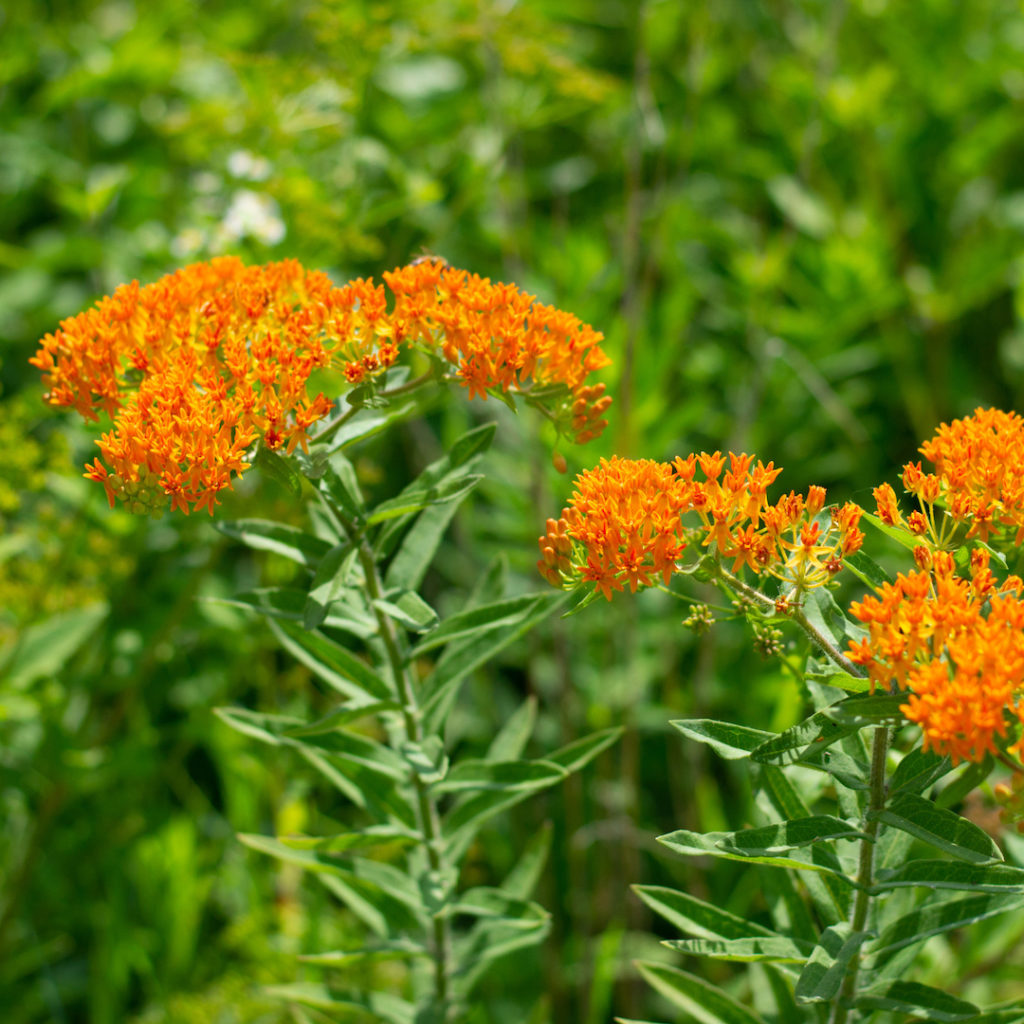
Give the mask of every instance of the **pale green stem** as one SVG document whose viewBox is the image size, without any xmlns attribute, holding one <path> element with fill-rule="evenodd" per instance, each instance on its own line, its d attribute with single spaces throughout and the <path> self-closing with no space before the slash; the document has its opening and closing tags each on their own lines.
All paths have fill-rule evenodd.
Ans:
<svg viewBox="0 0 1024 1024">
<path fill-rule="evenodd" d="M 861 840 L 856 892 L 850 919 L 852 933 L 863 931 L 867 922 L 872 897 L 870 889 L 873 884 L 874 852 L 880 824 L 878 815 L 884 808 L 887 794 L 886 779 L 886 762 L 889 743 L 889 728 L 875 727 L 872 742 L 872 756 L 869 798 L 862 827 L 865 837 Z M 845 1024 L 850 1003 L 855 995 L 860 959 L 859 955 L 853 957 L 837 998 L 833 1006 L 829 1024 Z"/>
<path fill-rule="evenodd" d="M 413 683 L 406 667 L 400 638 L 394 622 L 388 615 L 373 604 L 381 640 L 384 646 L 396 693 L 400 704 L 405 736 L 410 743 L 419 745 L 423 739 L 420 715 Z M 448 873 L 437 805 L 426 782 L 412 769 L 410 777 L 415 793 L 419 824 L 424 840 L 430 870 L 440 879 L 446 881 Z M 450 983 L 452 948 L 449 918 L 443 915 L 433 915 L 432 934 L 434 966 L 435 997 L 445 1020 L 449 1020 L 451 1012 Z M 335 508 L 335 513 L 356 549 L 365 578 L 367 593 L 373 603 L 383 599 L 383 587 L 371 546 L 353 523 L 348 520 Z"/>
</svg>

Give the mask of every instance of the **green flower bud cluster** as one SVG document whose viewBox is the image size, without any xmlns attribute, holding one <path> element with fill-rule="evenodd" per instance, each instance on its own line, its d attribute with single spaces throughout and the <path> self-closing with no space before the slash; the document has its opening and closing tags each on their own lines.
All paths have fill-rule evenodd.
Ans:
<svg viewBox="0 0 1024 1024">
<path fill-rule="evenodd" d="M 155 520 L 161 519 L 169 502 L 169 498 L 160 485 L 159 476 L 143 466 L 139 468 L 139 480 L 126 480 L 116 474 L 111 474 L 106 481 L 126 509 L 133 514 L 148 516 Z"/>
</svg>

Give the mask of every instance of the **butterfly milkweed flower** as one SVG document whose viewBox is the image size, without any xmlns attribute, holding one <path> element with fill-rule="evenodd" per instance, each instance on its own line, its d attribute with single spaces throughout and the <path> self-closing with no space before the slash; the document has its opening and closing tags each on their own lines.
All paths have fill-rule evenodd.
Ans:
<svg viewBox="0 0 1024 1024">
<path fill-rule="evenodd" d="M 743 454 L 701 453 L 669 463 L 613 457 L 577 477 L 573 498 L 559 520 L 548 519 L 546 534 L 539 539 L 541 554 L 537 569 L 555 586 L 591 582 L 607 598 L 627 585 L 632 592 L 661 580 L 667 584 L 687 543 L 694 543 L 715 558 L 730 562 L 733 574 L 748 569 L 756 575 L 768 573 L 798 591 L 824 585 L 841 569 L 843 558 L 859 550 L 864 538 L 858 527 L 861 510 L 851 503 L 832 509 L 828 525 L 823 530 L 817 518 L 824 508 L 826 491 L 812 486 L 804 496 L 791 491 L 771 504 L 766 491 L 782 470 Z"/>
<path fill-rule="evenodd" d="M 927 538 L 937 547 L 947 546 L 958 526 L 967 525 L 967 540 L 976 537 L 983 542 L 1012 533 L 1015 546 L 1024 541 L 1024 421 L 1017 413 L 979 407 L 971 416 L 940 425 L 934 436 L 919 447 L 923 457 L 934 465 L 934 472 L 925 472 L 920 461 L 903 466 L 902 481 L 905 491 L 916 498 L 919 508 L 904 519 L 895 491 L 888 483 L 874 489 L 878 516 L 884 523 Z M 946 513 L 940 521 L 936 516 L 936 505 Z"/>
<path fill-rule="evenodd" d="M 1024 585 L 1018 576 L 1010 576 L 1000 587 L 989 569 L 989 553 L 982 548 L 972 551 L 969 579 L 956 574 L 952 556 L 946 552 L 931 552 L 922 547 L 916 561 L 925 568 L 907 573 L 851 606 L 851 614 L 868 628 L 867 638 L 850 643 L 849 658 L 866 669 L 872 686 L 895 687 L 907 692 L 907 703 L 900 707 L 906 717 L 922 727 L 924 749 L 950 755 L 954 761 L 980 761 L 988 752 L 995 752 L 995 736 L 1006 737 L 1014 720 L 1024 721 L 1024 604 L 1020 599 Z M 1019 757 L 1024 753 L 1024 736 L 1014 744 Z"/>
<path fill-rule="evenodd" d="M 609 362 L 599 346 L 601 336 L 571 315 L 537 303 L 512 285 L 496 284 L 433 260 L 384 275 L 394 296 L 390 310 L 385 286 L 362 278 L 337 288 L 323 272 L 306 270 L 295 260 L 249 267 L 233 256 L 187 266 L 143 288 L 132 281 L 44 337 L 31 363 L 42 371 L 49 404 L 75 409 L 90 422 L 110 416 L 113 426 L 96 442 L 101 452 L 84 475 L 103 484 L 112 507 L 119 498 L 132 512 L 159 514 L 166 503 L 185 512 L 206 507 L 212 513 L 220 492 L 248 467 L 252 446 L 258 441 L 271 450 L 307 448 L 312 426 L 330 413 L 335 403 L 323 393 L 309 394 L 310 375 L 325 368 L 338 371 L 347 386 L 371 384 L 395 363 L 403 349 L 422 348 L 451 362 L 472 397 L 495 389 L 545 395 L 557 426 L 581 443 L 601 432 L 610 399 L 587 376 Z"/>
</svg>

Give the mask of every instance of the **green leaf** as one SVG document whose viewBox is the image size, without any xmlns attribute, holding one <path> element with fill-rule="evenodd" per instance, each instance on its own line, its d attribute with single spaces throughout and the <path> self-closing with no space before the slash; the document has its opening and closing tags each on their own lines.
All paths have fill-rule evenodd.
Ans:
<svg viewBox="0 0 1024 1024">
<path fill-rule="evenodd" d="M 331 756 L 322 753 L 307 745 L 301 746 L 296 745 L 297 752 L 357 806 L 366 809 L 378 822 L 393 819 L 409 829 L 415 828 L 416 816 L 411 804 L 392 778 L 350 761 L 341 761 L 345 771 L 339 770 Z"/>
<path fill-rule="evenodd" d="M 368 702 L 390 700 L 393 696 L 386 682 L 367 664 L 344 647 L 317 631 L 303 630 L 288 620 L 270 620 L 270 629 L 285 649 L 331 687 L 350 697 Z"/>
<path fill-rule="evenodd" d="M 386 961 L 430 956 L 430 952 L 425 946 L 405 937 L 373 942 L 356 948 L 313 954 L 298 955 L 297 960 L 316 966 L 335 968 L 364 967 L 371 963 Z"/>
<path fill-rule="evenodd" d="M 548 755 L 544 760 L 559 766 L 569 773 L 573 773 L 579 770 L 618 740 L 623 731 L 623 727 L 617 726 L 595 732 L 570 743 Z"/>
<path fill-rule="evenodd" d="M 487 790 L 498 790 L 503 792 L 528 791 L 546 788 L 564 779 L 570 773 L 567 769 L 543 760 L 531 761 L 492 762 L 481 760 L 465 760 L 453 767 L 444 779 L 432 786 L 433 793 L 446 793 Z"/>
<path fill-rule="evenodd" d="M 547 822 L 529 838 L 524 851 L 501 885 L 501 890 L 512 897 L 526 900 L 531 896 L 541 877 L 550 850 L 553 831 L 551 823 Z"/>
<path fill-rule="evenodd" d="M 900 705 L 906 703 L 906 697 L 901 694 L 877 693 L 873 695 L 862 696 L 858 695 L 842 700 L 826 709 L 826 713 L 836 722 L 858 729 L 864 726 L 891 725 L 901 725 L 905 723 L 904 715 L 900 710 Z"/>
<path fill-rule="evenodd" d="M 637 962 L 636 966 L 646 981 L 674 1005 L 684 1010 L 702 1024 L 763 1024 L 762 1019 L 720 989 L 697 977 L 677 968 L 662 964 Z"/>
<path fill-rule="evenodd" d="M 859 579 L 868 586 L 876 589 L 893 582 L 891 575 L 862 550 L 843 557 L 843 565 L 847 568 Z"/>
<path fill-rule="evenodd" d="M 422 511 L 406 534 L 389 564 L 384 579 L 386 589 L 404 588 L 415 591 L 422 581 L 446 531 L 449 524 L 460 506 L 455 501 L 429 506 Z"/>
<path fill-rule="evenodd" d="M 345 867 L 329 872 L 318 872 L 315 876 L 376 934 L 382 937 L 389 937 L 405 931 L 419 932 L 424 928 L 426 918 L 418 892 L 404 873 L 389 865 L 354 857 L 350 862 L 352 868 Z"/>
<path fill-rule="evenodd" d="M 273 997 L 318 1009 L 330 1010 L 331 1021 L 340 1024 L 414 1024 L 417 1009 L 406 1001 L 389 993 L 379 992 L 355 996 L 343 989 L 322 983 L 302 982 L 266 986 L 263 991 Z"/>
<path fill-rule="evenodd" d="M 739 725 L 707 719 L 694 719 L 692 720 L 673 720 L 670 724 L 687 736 L 710 746 L 722 757 L 728 759 L 741 759 L 767 741 L 773 738 L 775 734 Z"/>
<path fill-rule="evenodd" d="M 896 768 L 890 781 L 889 791 L 893 795 L 904 791 L 918 795 L 954 768 L 951 758 L 947 756 L 941 757 L 934 753 L 916 748 L 904 756 Z"/>
<path fill-rule="evenodd" d="M 303 724 L 301 719 L 282 716 L 273 716 L 239 708 L 218 707 L 213 709 L 216 716 L 234 730 L 273 746 L 279 746 L 284 743 L 280 734 L 288 728 Z"/>
<path fill-rule="evenodd" d="M 292 460 L 282 456 L 275 451 L 270 450 L 265 444 L 260 443 L 253 463 L 254 467 L 281 485 L 296 498 L 300 498 L 302 491 L 302 477 Z"/>
<path fill-rule="evenodd" d="M 424 632 L 434 627 L 438 620 L 437 613 L 419 595 L 412 591 L 407 591 L 391 596 L 395 599 L 379 599 L 372 602 L 374 607 L 383 612 L 411 632 Z"/>
<path fill-rule="evenodd" d="M 502 624 L 449 644 L 423 685 L 421 707 L 424 718 L 424 727 L 427 732 L 439 732 L 462 680 L 478 666 L 491 659 L 501 650 L 516 640 L 536 624 L 549 616 L 551 612 L 567 599 L 562 592 L 534 594 L 518 614 Z M 445 627 L 443 623 L 432 636 Z"/>
<path fill-rule="evenodd" d="M 346 878 L 351 873 L 338 859 L 317 848 L 300 848 L 281 839 L 260 835 L 240 833 L 236 837 L 247 847 L 308 871 L 333 873 Z M 381 836 L 364 836 L 358 833 L 329 837 L 334 844 L 342 844 L 338 852 L 383 845 Z"/>
<path fill-rule="evenodd" d="M 697 833 L 681 829 L 660 837 L 657 841 L 682 856 L 695 856 L 706 855 L 725 859 L 766 864 L 772 866 L 843 874 L 842 867 L 832 852 L 825 849 L 817 851 L 818 855 L 810 859 L 789 857 L 785 852 L 807 844 L 797 843 L 790 845 L 779 844 L 769 849 L 750 844 L 782 838 L 774 832 L 779 826 L 775 826 L 766 831 L 759 829 L 742 831 L 734 833 L 721 832 Z M 746 834 L 765 831 L 763 838 L 746 839 Z"/>
<path fill-rule="evenodd" d="M 312 850 L 322 854 L 344 853 L 352 851 L 422 842 L 422 835 L 414 830 L 394 825 L 371 825 L 358 832 L 341 833 L 328 836 L 280 836 L 276 839 L 284 846 L 296 850 Z"/>
<path fill-rule="evenodd" d="M 980 1011 L 975 1005 L 955 997 L 939 989 L 912 981 L 894 981 L 884 985 L 867 989 L 856 997 L 853 1003 L 855 1009 L 870 1011 L 881 1010 L 918 1017 L 929 1021 L 950 1022 L 973 1020 Z"/>
<path fill-rule="evenodd" d="M 869 523 L 880 532 L 894 540 L 908 550 L 912 551 L 920 542 L 918 538 L 907 530 L 889 526 L 876 516 L 863 509 L 861 520 Z"/>
<path fill-rule="evenodd" d="M 904 915 L 884 929 L 875 941 L 870 944 L 869 951 L 873 958 L 872 969 L 882 966 L 889 957 L 898 950 L 926 939 L 1009 911 L 1024 908 L 1024 896 L 1017 895 L 975 894 L 938 903 L 932 903 Z"/>
<path fill-rule="evenodd" d="M 273 588 L 262 588 L 242 593 L 231 599 L 207 598 L 211 603 L 217 603 L 254 610 L 271 619 L 302 621 L 305 615 L 306 592 L 291 588 L 277 587 Z M 343 599 L 336 602 L 323 622 L 323 626 L 342 630 L 366 640 L 377 632 L 377 621 L 358 605 Z"/>
<path fill-rule="evenodd" d="M 537 698 L 531 694 L 507 720 L 490 744 L 485 759 L 491 762 L 516 760 L 520 757 L 533 731 L 537 712 Z"/>
<path fill-rule="evenodd" d="M 351 542 L 344 542 L 331 549 L 323 558 L 318 565 L 304 605 L 303 614 L 303 625 L 305 629 L 311 630 L 320 626 L 326 617 L 331 604 L 338 599 L 346 588 L 358 552 Z"/>
<path fill-rule="evenodd" d="M 105 601 L 53 615 L 24 629 L 15 643 L 6 650 L 0 674 L 9 685 L 15 688 L 24 688 L 36 680 L 57 675 L 60 671 L 95 631 L 108 614 L 109 606 Z"/>
<path fill-rule="evenodd" d="M 872 933 L 860 931 L 854 933 L 848 923 L 842 923 L 826 928 L 798 978 L 795 991 L 796 1000 L 803 1003 L 831 1001 L 836 997 L 849 967 L 849 963 Z"/>
<path fill-rule="evenodd" d="M 742 962 L 756 962 L 763 961 L 793 963 L 804 963 L 813 949 L 813 944 L 783 937 L 756 937 L 730 940 L 696 939 L 664 940 L 662 945 L 690 955 L 707 957 L 713 959 Z"/>
<path fill-rule="evenodd" d="M 484 476 L 477 474 L 473 474 L 466 476 L 462 476 L 426 489 L 406 493 L 387 500 L 376 506 L 366 518 L 367 525 L 374 525 L 398 517 L 417 512 L 431 505 L 455 501 L 467 495 Z"/>
<path fill-rule="evenodd" d="M 1003 860 L 1000 850 L 986 833 L 976 825 L 948 810 L 937 806 L 932 802 L 913 793 L 906 792 L 898 795 L 881 811 L 873 812 L 872 816 L 885 824 L 903 831 L 961 860 L 977 864 L 990 864 Z"/>
<path fill-rule="evenodd" d="M 756 762 L 775 765 L 784 765 L 798 762 L 813 748 L 822 749 L 851 733 L 854 727 L 836 722 L 826 711 L 820 711 L 778 735 L 758 745 L 748 756 Z"/>
<path fill-rule="evenodd" d="M 299 738 L 331 732 L 343 726 L 367 717 L 400 710 L 400 706 L 396 701 L 388 700 L 367 704 L 356 702 L 340 706 L 325 716 L 310 723 L 285 729 L 284 735 L 291 738 Z"/>
<path fill-rule="evenodd" d="M 960 803 L 966 796 L 984 782 L 995 767 L 996 761 L 990 754 L 986 754 L 982 761 L 968 763 L 965 770 L 940 791 L 935 798 L 935 802 L 939 807 L 948 808 Z"/>
<path fill-rule="evenodd" d="M 871 889 L 872 893 L 879 893 L 902 887 L 915 886 L 936 889 L 945 889 L 1007 894 L 1024 893 L 1024 869 L 1004 864 L 974 864 L 936 860 L 913 860 L 887 871 L 880 871 L 875 885 Z"/>
<path fill-rule="evenodd" d="M 432 650 L 458 640 L 463 640 L 489 631 L 517 625 L 536 608 L 537 598 L 552 596 L 546 594 L 529 594 L 470 609 L 449 616 L 428 636 L 420 640 L 410 653 L 410 658 L 418 658 Z"/>
<path fill-rule="evenodd" d="M 273 552 L 310 569 L 315 569 L 322 559 L 330 552 L 331 546 L 320 538 L 290 526 L 272 521 L 259 519 L 243 519 L 232 521 L 217 521 L 214 525 L 223 534 L 240 541 L 253 549 Z"/>
<path fill-rule="evenodd" d="M 441 736 L 429 736 L 419 743 L 407 741 L 401 745 L 401 755 L 413 771 L 424 783 L 429 784 L 439 781 L 448 773 L 449 761 Z"/>
<path fill-rule="evenodd" d="M 362 516 L 364 504 L 356 472 L 350 461 L 339 451 L 335 451 L 329 458 L 329 462 L 317 483 L 321 492 L 349 521 L 359 521 Z"/>
<path fill-rule="evenodd" d="M 393 404 L 381 410 L 376 411 L 362 410 L 351 419 L 342 424 L 327 443 L 332 454 L 349 445 L 374 435 L 394 423 L 407 417 L 409 413 L 415 409 L 415 403 L 407 402 L 403 404 Z"/>
<path fill-rule="evenodd" d="M 680 930 L 703 938 L 728 940 L 763 937 L 780 938 L 776 933 L 752 921 L 737 916 L 681 891 L 659 886 L 645 885 L 635 885 L 631 888 L 651 909 Z"/>
</svg>

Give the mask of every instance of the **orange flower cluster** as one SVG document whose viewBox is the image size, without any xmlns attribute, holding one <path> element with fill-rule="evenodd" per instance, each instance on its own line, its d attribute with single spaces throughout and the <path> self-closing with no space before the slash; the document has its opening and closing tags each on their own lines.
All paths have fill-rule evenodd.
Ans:
<svg viewBox="0 0 1024 1024">
<path fill-rule="evenodd" d="M 944 508 L 952 524 L 970 523 L 967 539 L 977 537 L 985 543 L 991 534 L 1011 529 L 1016 531 L 1014 543 L 1018 545 L 1024 540 L 1024 420 L 1017 414 L 979 407 L 972 416 L 941 425 L 932 438 L 921 446 L 920 451 L 935 467 L 934 473 L 925 473 L 920 462 L 909 463 L 903 468 L 902 479 L 905 490 L 917 498 L 920 508 L 905 519 L 901 514 L 894 490 L 887 483 L 875 489 L 878 515 L 888 525 L 902 527 L 919 536 L 928 534 L 935 544 L 941 546 L 949 539 L 943 525 L 936 522 L 934 508 L 937 503 Z"/>
<path fill-rule="evenodd" d="M 719 557 L 733 560 L 733 573 L 747 567 L 757 574 L 768 572 L 801 591 L 827 583 L 842 567 L 842 558 L 859 550 L 864 538 L 858 527 L 861 510 L 851 503 L 832 510 L 831 522 L 823 532 L 816 518 L 825 505 L 825 489 L 812 486 L 805 497 L 791 492 L 770 505 L 765 492 L 781 471 L 744 454 L 723 454 L 703 452 L 670 463 L 613 458 L 578 476 L 572 501 L 559 520 L 548 519 L 546 535 L 540 538 L 539 572 L 553 585 L 590 581 L 610 600 L 613 591 L 652 585 L 659 576 L 668 581 L 691 533 Z M 693 523 L 689 528 L 682 518 L 690 512 Z"/>
<path fill-rule="evenodd" d="M 447 266 L 441 259 L 427 259 L 383 275 L 395 298 L 393 321 L 396 341 L 415 341 L 440 349 L 445 358 L 458 367 L 458 374 L 471 396 L 485 397 L 489 389 L 524 391 L 558 387 L 566 393 L 556 405 L 554 417 L 560 429 L 580 444 L 597 437 L 608 423 L 602 416 L 611 404 L 603 384 L 586 385 L 587 376 L 611 363 L 599 344 L 603 336 L 573 315 L 539 303 L 512 284 L 492 284 L 490 280 Z"/>
<path fill-rule="evenodd" d="M 1006 736 L 1010 716 L 1024 722 L 1024 582 L 1011 575 L 1000 588 L 989 568 L 989 553 L 983 549 L 972 551 L 970 579 L 956 575 L 952 556 L 945 552 L 928 553 L 923 547 L 917 561 L 927 568 L 907 573 L 851 607 L 851 614 L 868 627 L 868 638 L 850 644 L 849 657 L 867 670 L 872 685 L 893 686 L 908 691 L 907 703 L 900 708 L 909 720 L 922 726 L 924 749 L 950 755 L 956 763 L 962 760 L 978 761 L 995 749 L 994 736 Z M 1019 757 L 1024 753 L 1023 736 L 1014 745 Z"/>
<path fill-rule="evenodd" d="M 86 476 L 103 483 L 112 506 L 120 498 L 133 512 L 158 512 L 167 499 L 184 512 L 205 507 L 212 513 L 220 492 L 249 465 L 245 453 L 258 438 L 270 449 L 306 447 L 311 426 L 330 412 L 333 403 L 321 392 L 311 399 L 306 388 L 313 371 L 329 367 L 341 370 L 349 384 L 367 383 L 396 362 L 402 344 L 421 343 L 455 362 L 472 395 L 491 387 L 524 389 L 528 382 L 563 386 L 563 421 L 579 442 L 594 436 L 605 426 L 603 385 L 586 386 L 586 375 L 609 362 L 598 346 L 600 336 L 570 315 L 538 304 L 511 285 L 495 285 L 433 261 L 385 274 L 397 299 L 389 312 L 385 287 L 360 278 L 339 289 L 322 272 L 305 270 L 296 260 L 248 268 L 231 256 L 184 268 L 144 288 L 132 281 L 44 337 L 31 363 L 42 370 L 50 404 L 73 408 L 92 421 L 102 412 L 113 418 L 113 428 L 98 441 L 102 457 L 88 464 Z"/>
</svg>

